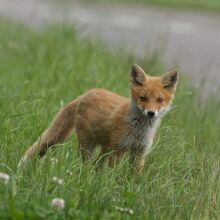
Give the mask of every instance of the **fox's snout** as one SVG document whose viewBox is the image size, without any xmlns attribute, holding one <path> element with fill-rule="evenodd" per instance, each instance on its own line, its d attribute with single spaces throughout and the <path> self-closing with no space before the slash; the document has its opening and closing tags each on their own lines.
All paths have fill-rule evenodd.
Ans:
<svg viewBox="0 0 220 220">
<path fill-rule="evenodd" d="M 153 111 L 148 111 L 147 115 L 150 117 L 154 117 L 155 116 L 155 112 Z"/>
<path fill-rule="evenodd" d="M 151 110 L 145 109 L 143 112 L 144 115 L 150 118 L 158 117 L 159 115 L 159 111 L 153 110 Z"/>
</svg>

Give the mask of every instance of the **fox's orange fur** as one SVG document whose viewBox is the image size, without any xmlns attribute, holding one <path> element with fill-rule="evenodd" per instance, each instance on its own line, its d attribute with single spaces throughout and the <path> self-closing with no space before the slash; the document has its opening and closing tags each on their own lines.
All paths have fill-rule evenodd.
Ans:
<svg viewBox="0 0 220 220">
<path fill-rule="evenodd" d="M 74 100 L 60 110 L 53 121 L 50 126 L 34 144 L 28 149 L 23 158 L 22 161 L 32 157 L 35 154 L 43 156 L 48 148 L 56 144 L 64 142 L 72 133 L 75 128 L 78 139 L 79 147 L 83 160 L 89 160 L 96 145 L 101 145 L 101 155 L 112 151 L 111 157 L 120 159 L 126 151 L 130 151 L 130 161 L 140 170 L 144 165 L 144 160 L 145 156 L 151 147 L 156 130 L 159 126 L 161 117 L 167 112 L 170 107 L 176 88 L 178 77 L 176 70 L 172 70 L 160 77 L 154 77 L 146 75 L 142 69 L 136 65 L 132 66 L 130 85 L 131 93 L 131 98 L 124 97 L 103 89 L 93 89 Z"/>
</svg>

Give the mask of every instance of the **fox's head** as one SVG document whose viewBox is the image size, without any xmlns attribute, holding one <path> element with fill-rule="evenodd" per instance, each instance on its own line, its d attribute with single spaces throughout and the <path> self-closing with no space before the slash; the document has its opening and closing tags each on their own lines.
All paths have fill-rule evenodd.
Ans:
<svg viewBox="0 0 220 220">
<path fill-rule="evenodd" d="M 150 76 L 146 74 L 142 68 L 134 64 L 131 71 L 131 85 L 130 83 L 132 105 L 140 112 L 145 116 L 151 118 L 156 118 L 161 116 L 170 109 L 170 106 L 175 93 L 178 79 L 178 75 L 177 70 L 173 69 L 161 76 L 157 77 Z"/>
</svg>

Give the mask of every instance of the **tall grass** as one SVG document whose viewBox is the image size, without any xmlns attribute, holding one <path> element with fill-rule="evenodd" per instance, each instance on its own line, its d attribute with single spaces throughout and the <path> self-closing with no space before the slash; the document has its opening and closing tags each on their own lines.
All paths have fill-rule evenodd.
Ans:
<svg viewBox="0 0 220 220">
<path fill-rule="evenodd" d="M 102 45 L 78 39 L 71 27 L 52 27 L 37 32 L 5 21 L 0 21 L 0 151 L 0 171 L 12 175 L 8 186 L 0 182 L 0 219 L 168 219 L 217 219 L 220 215 L 220 145 L 219 126 L 220 120 L 219 103 L 213 100 L 202 106 L 196 98 L 197 92 L 190 88 L 186 79 L 181 76 L 174 104 L 173 109 L 164 120 L 154 143 L 154 149 L 147 158 L 146 166 L 142 175 L 131 174 L 126 156 L 115 168 L 106 167 L 97 170 L 95 164 L 82 164 L 77 154 L 77 141 L 75 136 L 65 143 L 50 151 L 42 160 L 33 159 L 24 170 L 17 171 L 17 163 L 27 147 L 35 141 L 40 134 L 48 125 L 59 108 L 80 94 L 93 87 L 102 87 L 126 96 L 129 95 L 128 79 L 130 67 L 134 60 L 121 52 L 110 52 Z M 156 58 L 139 61 L 149 73 L 160 74 L 165 71 Z M 60 197 L 66 200 L 66 209 L 58 211 L 51 207 L 51 200 L 56 197 Z M 54 175 L 64 179 L 64 185 L 54 184 L 52 180 Z M 120 211 L 115 207 L 131 208 L 135 214 Z M 51 158 L 58 158 L 58 164 L 51 163 Z"/>
</svg>

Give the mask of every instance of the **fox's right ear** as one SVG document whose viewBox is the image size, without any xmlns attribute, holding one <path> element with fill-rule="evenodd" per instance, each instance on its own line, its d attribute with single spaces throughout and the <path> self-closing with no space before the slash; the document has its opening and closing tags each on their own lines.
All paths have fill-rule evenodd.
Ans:
<svg viewBox="0 0 220 220">
<path fill-rule="evenodd" d="M 131 82 L 138 85 L 143 85 L 143 84 L 145 80 L 145 73 L 143 69 L 139 66 L 135 64 L 132 65 L 131 74 Z"/>
<path fill-rule="evenodd" d="M 178 81 L 178 74 L 176 69 L 173 69 L 171 70 L 165 74 L 162 78 L 162 83 L 164 87 L 165 88 L 169 90 L 175 89 L 176 85 Z"/>
</svg>

